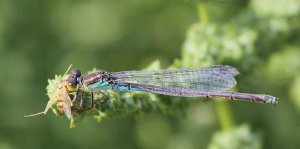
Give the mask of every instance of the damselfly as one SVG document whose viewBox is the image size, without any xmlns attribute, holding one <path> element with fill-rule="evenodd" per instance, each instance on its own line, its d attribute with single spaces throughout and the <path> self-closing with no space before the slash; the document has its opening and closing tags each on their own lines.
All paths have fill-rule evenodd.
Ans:
<svg viewBox="0 0 300 149">
<path fill-rule="evenodd" d="M 237 100 L 259 102 L 270 104 L 278 104 L 278 98 L 273 96 L 261 94 L 255 94 L 232 92 L 227 91 L 236 85 L 235 75 L 239 74 L 238 70 L 232 67 L 224 65 L 216 65 L 211 67 L 195 69 L 160 70 L 158 71 L 129 71 L 113 72 L 99 71 L 85 75 L 76 77 L 76 82 L 72 81 L 74 83 L 79 86 L 83 86 L 87 90 L 95 91 L 109 89 L 118 90 L 122 90 L 145 91 L 154 93 L 174 96 L 193 97 L 221 97 L 233 100 Z M 79 74 L 79 69 L 71 72 Z"/>
<path fill-rule="evenodd" d="M 69 97 L 60 97 L 67 105 L 64 109 L 65 114 L 69 117 L 70 115 L 70 108 L 73 102 L 77 100 L 78 93 L 84 91 L 89 91 L 92 93 L 96 91 L 102 93 L 101 90 L 139 91 L 142 91 L 172 96 L 193 97 L 205 97 L 209 98 L 214 97 L 219 97 L 231 100 L 236 100 L 257 102 L 269 104 L 278 104 L 278 98 L 273 96 L 262 94 L 256 94 L 233 92 L 227 91 L 236 86 L 236 81 L 234 77 L 239 74 L 238 70 L 230 66 L 224 65 L 216 65 L 204 68 L 168 70 L 148 71 L 129 71 L 113 72 L 99 71 L 84 75 L 83 76 L 79 70 L 73 70 L 64 82 L 74 87 L 76 86 L 76 90 L 71 101 L 66 85 L 61 90 L 62 94 Z M 81 97 L 80 108 L 82 105 L 82 99 Z M 91 101 L 93 105 L 93 93 Z"/>
</svg>

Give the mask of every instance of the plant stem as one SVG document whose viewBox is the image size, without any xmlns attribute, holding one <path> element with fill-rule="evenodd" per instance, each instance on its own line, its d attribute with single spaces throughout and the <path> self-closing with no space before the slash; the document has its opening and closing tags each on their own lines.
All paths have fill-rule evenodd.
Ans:
<svg viewBox="0 0 300 149">
<path fill-rule="evenodd" d="M 216 106 L 217 111 L 221 128 L 223 129 L 221 130 L 227 130 L 231 128 L 233 124 L 233 120 L 231 114 L 228 104 L 222 101 L 217 101 Z M 205 25 L 207 25 L 209 22 L 209 18 L 207 8 L 205 4 L 206 3 L 201 2 L 197 4 L 197 8 L 199 20 L 200 24 Z"/>
<path fill-rule="evenodd" d="M 221 128 L 224 131 L 232 128 L 233 124 L 233 121 L 229 107 L 227 103 L 223 101 L 216 101 L 216 108 L 218 115 Z"/>
<path fill-rule="evenodd" d="M 207 14 L 207 9 L 204 3 L 198 3 L 197 6 L 199 21 L 201 24 L 206 25 L 209 23 L 208 12 Z"/>
</svg>

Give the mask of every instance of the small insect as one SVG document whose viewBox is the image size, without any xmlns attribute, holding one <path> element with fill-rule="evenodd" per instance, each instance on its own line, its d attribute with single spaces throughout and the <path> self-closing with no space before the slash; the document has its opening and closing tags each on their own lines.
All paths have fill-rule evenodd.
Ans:
<svg viewBox="0 0 300 149">
<path fill-rule="evenodd" d="M 73 105 L 73 103 L 70 96 L 71 94 L 68 92 L 73 89 L 74 89 L 75 84 L 71 78 L 75 78 L 74 77 L 71 73 L 69 79 L 66 80 L 61 82 L 62 83 L 58 84 L 58 87 L 56 91 L 56 97 L 54 98 L 50 98 L 44 111 L 42 112 L 37 113 L 29 115 L 24 116 L 26 117 L 30 117 L 39 115 L 44 114 L 46 114 L 51 107 L 55 104 L 57 109 L 60 113 L 63 113 L 70 119 L 72 115 L 72 111 L 71 108 Z M 68 72 L 71 67 L 72 66 L 70 66 L 64 75 Z"/>
</svg>

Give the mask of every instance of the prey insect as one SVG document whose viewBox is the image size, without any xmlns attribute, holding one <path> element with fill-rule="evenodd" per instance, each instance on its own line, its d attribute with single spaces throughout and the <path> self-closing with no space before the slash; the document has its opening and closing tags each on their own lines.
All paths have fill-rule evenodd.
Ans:
<svg viewBox="0 0 300 149">
<path fill-rule="evenodd" d="M 79 90 L 81 90 L 80 85 L 77 79 L 81 76 L 80 71 L 72 70 L 67 79 L 64 79 L 56 85 L 57 87 L 52 91 L 53 95 L 49 100 L 45 109 L 41 112 L 29 115 L 24 116 L 26 117 L 30 117 L 45 114 L 49 111 L 49 109 L 54 107 L 58 112 L 60 114 L 64 114 L 70 119 L 72 115 L 72 112 L 78 112 L 87 110 L 93 107 L 93 93 L 91 93 L 91 101 L 92 99 L 91 105 L 89 108 L 83 109 L 83 100 L 84 92 Z M 80 105 L 75 107 L 75 103 L 77 102 L 78 94 L 81 93 L 80 98 Z M 63 76 L 65 76 L 71 67 L 72 66 L 70 66 L 67 71 Z"/>
</svg>

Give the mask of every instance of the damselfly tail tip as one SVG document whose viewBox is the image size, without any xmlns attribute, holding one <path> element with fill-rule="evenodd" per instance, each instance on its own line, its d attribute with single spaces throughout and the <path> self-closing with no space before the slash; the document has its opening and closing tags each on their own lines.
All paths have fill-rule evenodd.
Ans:
<svg viewBox="0 0 300 149">
<path fill-rule="evenodd" d="M 278 97 L 270 96 L 268 94 L 267 99 L 266 101 L 268 101 L 266 102 L 274 105 L 278 104 L 279 98 Z"/>
</svg>

